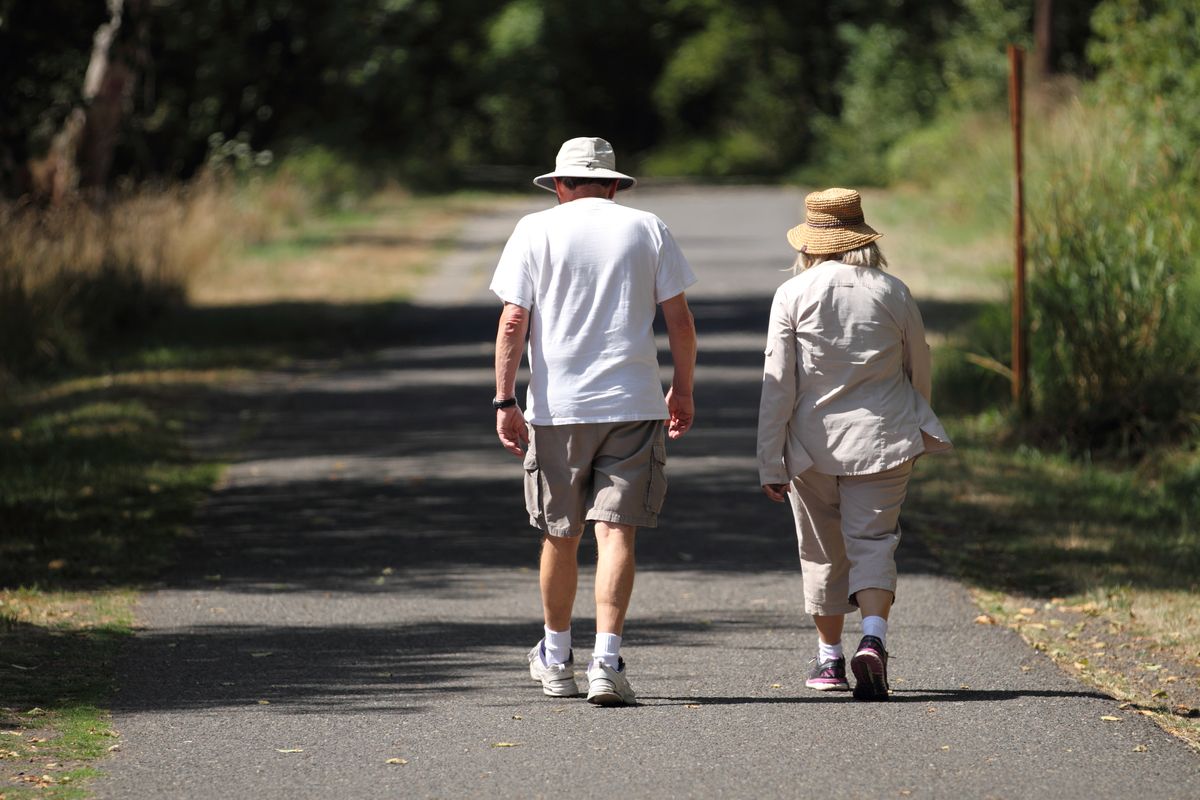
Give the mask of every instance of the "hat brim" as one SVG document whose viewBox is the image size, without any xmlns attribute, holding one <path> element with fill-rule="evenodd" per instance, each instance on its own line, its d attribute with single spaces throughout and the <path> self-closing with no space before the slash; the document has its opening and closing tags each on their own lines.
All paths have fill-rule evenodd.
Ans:
<svg viewBox="0 0 1200 800">
<path fill-rule="evenodd" d="M 592 169 L 585 167 L 572 167 L 556 170 L 539 176 L 533 179 L 534 185 L 551 192 L 555 192 L 554 178 L 568 177 L 606 179 L 618 180 L 618 191 L 634 187 L 637 182 L 635 178 L 616 171 L 600 168 Z"/>
<path fill-rule="evenodd" d="M 790 245 L 798 252 L 815 255 L 825 255 L 850 251 L 874 242 L 883 235 L 865 223 L 829 228 L 814 228 L 803 223 L 788 230 L 787 239 Z"/>
</svg>

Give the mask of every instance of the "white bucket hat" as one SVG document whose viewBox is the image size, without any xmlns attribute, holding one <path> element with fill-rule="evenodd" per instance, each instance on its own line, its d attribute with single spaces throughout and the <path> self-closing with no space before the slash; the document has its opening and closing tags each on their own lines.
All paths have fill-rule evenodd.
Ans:
<svg viewBox="0 0 1200 800">
<path fill-rule="evenodd" d="M 557 155 L 555 170 L 535 178 L 533 182 L 536 186 L 551 191 L 555 191 L 554 178 L 563 177 L 614 179 L 618 181 L 617 190 L 623 190 L 636 186 L 636 179 L 615 170 L 615 153 L 610 143 L 602 138 L 592 137 L 577 137 L 564 142 Z"/>
</svg>

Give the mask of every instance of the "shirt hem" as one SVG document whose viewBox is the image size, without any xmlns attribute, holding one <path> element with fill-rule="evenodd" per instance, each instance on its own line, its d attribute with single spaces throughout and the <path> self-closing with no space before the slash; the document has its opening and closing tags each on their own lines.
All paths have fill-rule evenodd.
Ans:
<svg viewBox="0 0 1200 800">
<path fill-rule="evenodd" d="M 526 418 L 531 425 L 549 426 L 580 424 L 598 424 L 620 422 L 656 421 L 669 419 L 669 415 L 663 414 L 645 414 L 641 415 L 615 415 L 599 417 L 556 417 L 546 420 L 540 417 L 536 418 Z"/>
</svg>

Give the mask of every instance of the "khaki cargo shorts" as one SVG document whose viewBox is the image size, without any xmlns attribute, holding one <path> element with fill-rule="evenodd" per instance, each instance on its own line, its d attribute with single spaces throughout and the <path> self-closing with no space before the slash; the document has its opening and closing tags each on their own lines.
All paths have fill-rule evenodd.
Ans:
<svg viewBox="0 0 1200 800">
<path fill-rule="evenodd" d="M 524 463 L 526 505 L 531 525 L 550 535 L 567 537 L 581 535 L 586 521 L 599 521 L 643 527 L 655 527 L 667 488 L 664 430 L 662 420 L 596 423 L 550 426 L 532 425 L 529 446 Z"/>
</svg>

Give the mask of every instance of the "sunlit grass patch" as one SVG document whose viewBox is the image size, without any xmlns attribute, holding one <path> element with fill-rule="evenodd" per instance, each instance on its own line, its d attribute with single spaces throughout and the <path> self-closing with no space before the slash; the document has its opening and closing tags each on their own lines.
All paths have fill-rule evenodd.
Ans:
<svg viewBox="0 0 1200 800">
<path fill-rule="evenodd" d="M 1006 277 L 1010 272 L 1011 244 L 1006 226 L 997 224 L 995 219 L 982 220 L 964 213 L 949 200 L 914 189 L 900 188 L 887 191 L 863 191 L 864 212 L 869 223 L 884 235 L 879 243 L 890 262 L 889 270 L 907 284 L 918 299 L 967 300 L 993 301 L 1004 296 Z"/>
<path fill-rule="evenodd" d="M 379 194 L 350 211 L 336 212 L 308 219 L 261 243 L 249 246 L 241 256 L 216 264 L 196 276 L 189 295 L 200 306 L 301 302 L 356 303 L 404 300 L 411 295 L 432 266 L 436 257 L 452 245 L 458 225 L 464 214 L 490 206 L 497 198 L 468 192 L 436 197 L 422 197 L 396 191 Z"/>
</svg>

